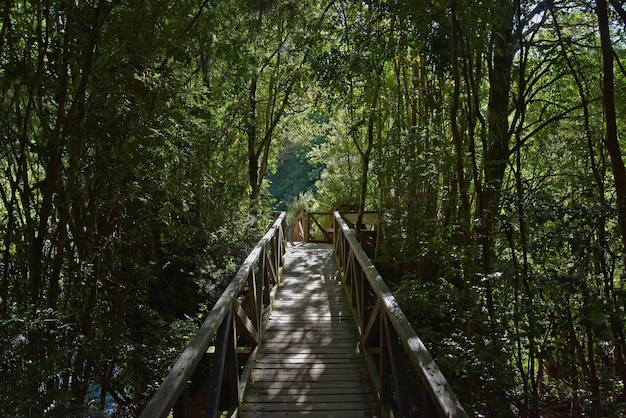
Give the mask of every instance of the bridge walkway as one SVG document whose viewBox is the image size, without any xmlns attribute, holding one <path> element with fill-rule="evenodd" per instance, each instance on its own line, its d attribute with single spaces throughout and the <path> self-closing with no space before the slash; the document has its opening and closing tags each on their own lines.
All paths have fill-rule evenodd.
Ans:
<svg viewBox="0 0 626 418">
<path fill-rule="evenodd" d="M 330 417 L 378 417 L 374 391 L 367 373 L 365 361 L 359 352 L 357 328 L 350 309 L 333 256 L 332 244 L 308 243 L 294 243 L 286 254 L 282 285 L 278 289 L 273 308 L 264 331 L 264 341 L 261 347 L 245 392 L 240 412 L 241 417 L 276 417 L 285 416 Z"/>
</svg>

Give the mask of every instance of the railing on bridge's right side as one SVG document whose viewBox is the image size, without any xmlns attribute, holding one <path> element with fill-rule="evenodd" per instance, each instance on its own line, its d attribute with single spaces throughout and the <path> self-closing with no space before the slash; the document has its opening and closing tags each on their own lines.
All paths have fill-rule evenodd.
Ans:
<svg viewBox="0 0 626 418">
<path fill-rule="evenodd" d="M 396 415 L 403 417 L 423 416 L 468 417 L 454 392 L 401 310 L 395 298 L 360 245 L 349 227 L 339 212 L 334 212 L 334 246 L 335 254 L 360 332 L 361 348 L 366 360 L 377 394 L 383 417 Z"/>
</svg>

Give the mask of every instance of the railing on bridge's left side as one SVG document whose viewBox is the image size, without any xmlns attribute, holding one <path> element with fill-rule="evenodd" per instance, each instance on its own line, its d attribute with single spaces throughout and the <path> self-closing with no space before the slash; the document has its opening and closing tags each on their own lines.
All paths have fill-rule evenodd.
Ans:
<svg viewBox="0 0 626 418">
<path fill-rule="evenodd" d="M 171 412 L 175 418 L 203 416 L 214 417 L 221 411 L 237 412 L 260 344 L 264 311 L 270 306 L 272 289 L 278 283 L 285 250 L 286 227 L 284 211 L 279 216 L 271 228 L 250 253 L 201 326 L 197 334 L 182 354 L 143 411 L 140 418 L 167 417 Z M 242 355 L 247 357 L 244 367 L 240 367 L 239 359 Z"/>
</svg>

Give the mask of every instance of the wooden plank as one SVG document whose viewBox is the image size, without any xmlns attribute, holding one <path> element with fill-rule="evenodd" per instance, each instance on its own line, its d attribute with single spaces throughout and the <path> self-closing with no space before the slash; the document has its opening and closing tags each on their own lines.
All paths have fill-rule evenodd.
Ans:
<svg viewBox="0 0 626 418">
<path fill-rule="evenodd" d="M 309 342 L 301 340 L 295 341 L 287 340 L 286 343 L 271 342 L 263 347 L 263 353 L 282 352 L 286 354 L 303 352 L 320 354 L 323 353 L 330 352 L 330 350 L 359 353 L 360 352 L 359 348 L 353 341 L 341 340 L 337 340 L 330 344 L 321 344 L 315 341 Z"/>
<path fill-rule="evenodd" d="M 280 323 L 281 324 L 319 325 L 323 325 L 327 327 L 331 327 L 339 325 L 343 323 L 351 326 L 352 329 L 356 331 L 352 318 L 346 315 L 331 315 L 322 313 L 320 314 L 311 314 L 308 320 L 301 318 L 281 318 L 273 319 L 268 321 L 268 326 L 274 324 Z"/>
<path fill-rule="evenodd" d="M 266 329 L 265 336 L 265 341 L 274 342 L 286 341 L 294 343 L 308 337 L 314 337 L 316 342 L 321 343 L 332 343 L 333 341 L 342 340 L 354 341 L 354 332 L 349 332 L 347 327 L 343 330 L 330 329 L 329 331 L 321 330 L 315 331 L 306 329 L 292 330 L 284 330 L 277 327 L 273 329 Z"/>
<path fill-rule="evenodd" d="M 355 370 L 350 363 L 343 363 L 345 364 L 324 365 L 324 367 L 310 367 L 306 364 L 295 367 L 292 363 L 291 367 L 259 367 L 254 369 L 253 377 L 266 376 L 272 378 L 278 376 L 285 376 L 285 378 L 295 378 L 300 376 L 305 377 L 311 376 L 315 378 L 320 377 L 320 379 L 325 378 L 331 379 L 335 376 L 340 376 L 347 375 L 343 381 L 348 380 L 363 380 L 368 378 L 366 368 L 362 368 Z"/>
<path fill-rule="evenodd" d="M 276 353 L 286 355 L 284 356 L 289 356 L 293 354 L 320 355 L 334 355 L 332 354 L 342 355 L 350 353 L 358 353 L 355 348 L 354 344 L 350 346 L 299 346 L 301 347 L 291 345 L 286 347 L 283 346 L 279 347 L 264 347 L 261 351 L 261 355 Z"/>
<path fill-rule="evenodd" d="M 344 365 L 354 364 L 348 361 L 341 363 L 325 363 L 321 362 L 311 363 L 283 363 L 279 364 L 271 362 L 263 363 L 259 362 L 255 362 L 255 369 L 281 369 L 286 370 L 290 369 L 301 370 L 326 369 L 324 370 L 341 369 L 344 373 L 345 371 Z"/>
<path fill-rule="evenodd" d="M 337 295 L 313 296 L 308 297 L 302 296 L 285 296 L 281 294 L 281 299 L 274 302 L 274 306 L 284 306 L 288 307 L 299 306 L 309 311 L 313 311 L 320 307 L 335 308 L 343 308 L 348 306 L 345 302 L 341 294 Z"/>
<path fill-rule="evenodd" d="M 355 343 L 355 341 L 349 341 L 347 332 L 345 337 L 337 338 L 317 333 L 296 339 L 287 338 L 281 342 L 272 341 L 265 347 L 264 345 L 262 353 L 270 355 L 274 353 L 283 353 L 290 356 L 294 354 L 331 354 L 335 349 L 335 352 L 345 354 L 359 354 L 361 351 L 360 346 Z"/>
<path fill-rule="evenodd" d="M 254 384 L 250 384 L 249 391 L 257 390 L 262 391 L 271 389 L 276 390 L 302 391 L 304 393 L 312 387 L 323 387 L 340 388 L 353 391 L 360 390 L 364 391 L 367 386 L 358 381 L 352 381 L 336 382 L 332 385 L 322 384 L 316 385 L 312 385 L 311 382 L 285 382 L 269 381 L 267 382 L 255 382 Z M 245 394 L 244 399 L 245 403 L 246 396 L 249 394 Z"/>
<path fill-rule="evenodd" d="M 324 353 L 320 354 L 300 353 L 286 355 L 282 353 L 260 353 L 260 356 L 257 360 L 257 362 L 264 362 L 268 361 L 281 362 L 286 362 L 295 363 L 299 362 L 303 363 L 321 361 L 338 362 L 341 360 L 345 360 L 353 362 L 358 362 L 361 358 L 360 354 L 353 353 Z"/>
<path fill-rule="evenodd" d="M 333 313 L 327 312 L 311 312 L 308 316 L 308 318 L 302 317 L 287 317 L 290 310 L 299 309 L 297 306 L 289 309 L 276 309 L 275 315 L 277 315 L 268 321 L 269 324 L 274 323 L 298 323 L 306 324 L 320 322 L 330 326 L 335 325 L 336 322 L 344 322 L 350 324 L 356 329 L 354 322 L 349 314 L 349 311 Z M 284 316 L 277 316 L 282 315 Z"/>
<path fill-rule="evenodd" d="M 287 378 L 302 377 L 324 378 L 333 379 L 338 381 L 355 380 L 361 380 L 367 378 L 367 372 L 366 368 L 354 369 L 350 363 L 343 364 L 332 367 L 305 367 L 278 368 L 268 367 L 255 368 L 252 375 L 259 381 L 260 377 L 270 379 L 278 376 Z M 335 379 L 335 376 L 339 376 L 341 379 Z"/>
<path fill-rule="evenodd" d="M 249 385 L 254 386 L 258 383 L 307 383 L 313 385 L 327 385 L 332 386 L 336 384 L 355 382 L 362 385 L 367 385 L 368 381 L 366 375 L 359 375 L 355 376 L 346 372 L 337 374 L 328 374 L 320 373 L 320 375 L 310 374 L 312 373 L 289 374 L 277 373 L 273 375 L 268 375 L 267 369 L 257 374 L 253 372 Z"/>
<path fill-rule="evenodd" d="M 288 346 L 286 345 L 299 346 L 330 346 L 336 343 L 353 342 L 352 347 L 356 347 L 353 331 L 347 329 L 342 331 L 325 328 L 318 328 L 310 330 L 305 333 L 300 333 L 298 329 L 288 329 L 287 332 L 290 331 L 298 336 L 290 336 L 284 332 L 275 328 L 267 332 L 266 337 L 268 340 L 268 347 L 279 345 Z"/>
<path fill-rule="evenodd" d="M 319 323 L 317 324 L 311 324 L 309 328 L 306 330 L 306 334 L 314 335 L 327 336 L 340 335 L 345 334 L 354 333 L 354 327 L 350 326 L 341 327 L 341 324 L 333 325 Z M 281 324 L 272 324 L 271 328 L 267 329 L 268 333 L 280 331 L 291 331 L 295 333 L 302 331 L 302 327 L 307 325 L 296 323 L 285 323 Z"/>
<path fill-rule="evenodd" d="M 343 325 L 347 325 L 356 332 L 356 326 L 351 317 L 346 314 L 348 313 L 332 314 L 322 312 L 318 314 L 312 313 L 308 319 L 297 317 L 293 317 L 289 318 L 284 316 L 273 319 L 268 321 L 267 325 L 280 324 L 298 324 L 302 326 L 315 325 L 330 327 Z M 288 312 L 278 312 L 285 314 Z M 301 329 L 306 331 L 306 327 Z"/>
</svg>

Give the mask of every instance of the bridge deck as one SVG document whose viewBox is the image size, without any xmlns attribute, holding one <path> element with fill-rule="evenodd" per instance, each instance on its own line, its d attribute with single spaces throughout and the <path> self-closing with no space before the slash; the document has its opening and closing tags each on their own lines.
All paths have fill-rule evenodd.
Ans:
<svg viewBox="0 0 626 418">
<path fill-rule="evenodd" d="M 377 415 L 374 394 L 367 376 L 367 370 L 364 360 L 358 351 L 356 326 L 346 299 L 334 261 L 330 244 L 305 244 L 299 243 L 289 248 L 283 273 L 283 283 L 279 289 L 264 335 L 264 341 L 245 393 L 240 416 L 247 417 L 305 416 L 310 417 L 372 417 Z"/>
</svg>

